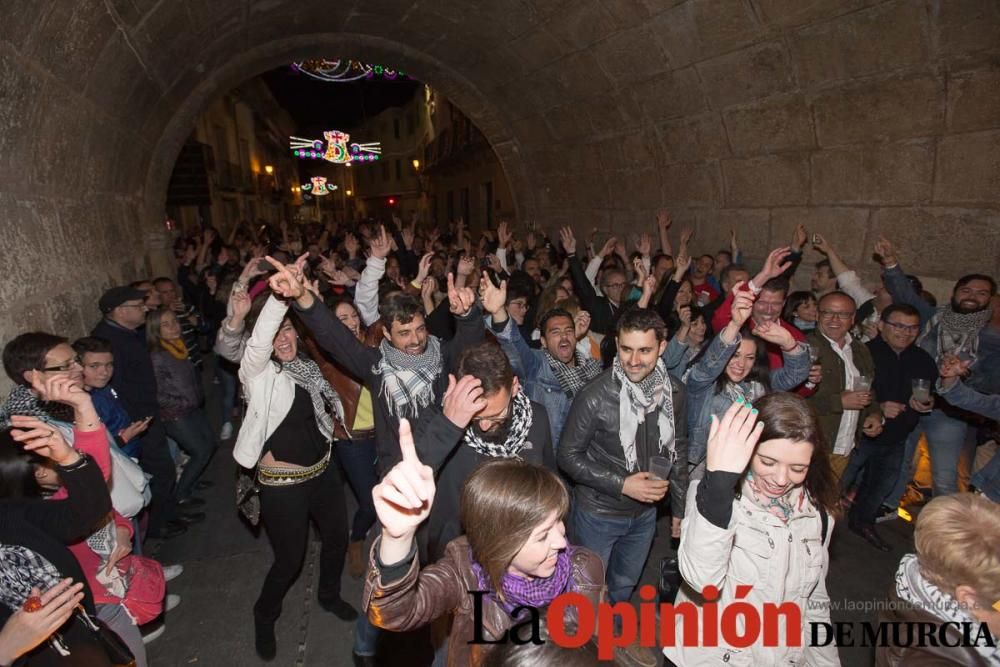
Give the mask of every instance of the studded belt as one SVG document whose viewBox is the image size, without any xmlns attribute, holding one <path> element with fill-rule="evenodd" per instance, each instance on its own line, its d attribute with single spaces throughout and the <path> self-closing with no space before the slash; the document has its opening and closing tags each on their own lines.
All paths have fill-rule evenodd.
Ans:
<svg viewBox="0 0 1000 667">
<path fill-rule="evenodd" d="M 331 452 L 329 448 L 326 455 L 317 463 L 306 468 L 294 468 L 271 466 L 266 466 L 262 464 L 258 464 L 257 480 L 261 485 L 274 487 L 289 486 L 303 483 L 318 477 L 323 474 L 330 462 Z"/>
</svg>

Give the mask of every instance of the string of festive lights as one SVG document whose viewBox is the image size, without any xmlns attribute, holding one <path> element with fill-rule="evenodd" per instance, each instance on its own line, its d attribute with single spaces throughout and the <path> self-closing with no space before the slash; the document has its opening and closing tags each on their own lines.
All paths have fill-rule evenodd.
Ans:
<svg viewBox="0 0 1000 667">
<path fill-rule="evenodd" d="M 349 165 L 354 161 L 362 162 L 378 160 L 382 149 L 380 142 L 355 143 L 349 143 L 350 134 L 337 130 L 323 132 L 326 145 L 324 149 L 324 141 L 319 139 L 310 139 L 291 136 L 290 148 L 296 157 L 310 159 L 323 159 L 332 163 Z"/>
<path fill-rule="evenodd" d="M 327 82 L 342 83 L 368 79 L 380 78 L 392 80 L 407 78 L 406 74 L 399 70 L 390 68 L 379 64 L 371 64 L 360 61 L 344 59 L 333 60 L 316 58 L 292 63 L 292 69 L 315 79 Z"/>
</svg>

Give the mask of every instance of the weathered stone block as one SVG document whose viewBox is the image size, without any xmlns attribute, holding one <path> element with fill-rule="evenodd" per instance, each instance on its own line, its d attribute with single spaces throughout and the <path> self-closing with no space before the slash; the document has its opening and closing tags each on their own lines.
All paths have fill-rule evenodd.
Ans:
<svg viewBox="0 0 1000 667">
<path fill-rule="evenodd" d="M 815 146 L 810 109 L 801 95 L 794 95 L 765 101 L 744 107 L 731 108 L 724 113 L 725 125 L 730 145 L 735 154 L 759 154 L 785 150 L 811 148 Z"/>
<path fill-rule="evenodd" d="M 654 31 L 675 67 L 686 65 L 747 45 L 760 38 L 762 32 L 748 3 L 743 0 L 694 0 L 663 12 L 653 20 Z"/>
<path fill-rule="evenodd" d="M 591 129 L 587 116 L 579 112 L 575 105 L 566 105 L 551 109 L 546 114 L 546 119 L 553 135 L 558 142 L 579 137 L 590 133 Z"/>
<path fill-rule="evenodd" d="M 692 247 L 696 252 L 713 254 L 719 250 L 730 248 L 730 231 L 736 229 L 737 242 L 746 263 L 750 257 L 756 260 L 755 267 L 759 265 L 759 260 L 765 257 L 771 249 L 769 244 L 770 234 L 770 212 L 765 209 L 721 209 L 705 213 L 692 242 Z"/>
<path fill-rule="evenodd" d="M 658 209 L 662 204 L 661 181 L 661 171 L 648 167 L 647 169 L 631 169 L 618 172 L 611 177 L 609 200 L 619 206 L 641 209 Z"/>
<path fill-rule="evenodd" d="M 595 59 L 588 52 L 582 51 L 570 55 L 558 62 L 552 73 L 554 78 L 562 87 L 562 94 L 565 99 L 583 99 L 590 98 L 600 95 L 609 95 L 614 89 L 613 84 L 599 68 Z"/>
<path fill-rule="evenodd" d="M 706 104 L 697 74 L 693 68 L 684 68 L 652 77 L 636 83 L 631 89 L 632 96 L 641 106 L 646 117 L 653 121 L 697 114 L 706 109 Z"/>
<path fill-rule="evenodd" d="M 704 91 L 714 109 L 721 109 L 728 106 L 747 102 L 790 90 L 794 85 L 794 77 L 783 45 L 779 40 L 754 46 L 701 63 L 696 66 L 703 81 Z"/>
<path fill-rule="evenodd" d="M 656 129 L 667 162 L 692 162 L 729 156 L 729 148 L 720 116 L 716 113 L 709 113 L 698 116 L 671 121 L 658 125 Z"/>
<path fill-rule="evenodd" d="M 931 15 L 939 51 L 944 55 L 957 55 L 979 51 L 989 51 L 996 52 L 1000 46 L 1000 5 L 994 0 L 949 0 L 931 5 Z"/>
<path fill-rule="evenodd" d="M 725 184 L 725 205 L 731 207 L 774 206 L 804 204 L 809 201 L 809 163 L 807 154 L 787 153 L 778 155 L 759 157 L 740 160 L 734 159 L 722 161 Z"/>
<path fill-rule="evenodd" d="M 540 28 L 516 39 L 511 45 L 513 50 L 524 66 L 526 71 L 535 71 L 563 57 L 566 52 L 558 40 L 546 28 Z"/>
<path fill-rule="evenodd" d="M 930 49 L 924 4 L 909 0 L 899 0 L 799 30 L 791 39 L 792 54 L 798 65 L 801 84 L 810 86 L 838 80 L 849 79 L 914 65 L 927 61 Z"/>
<path fill-rule="evenodd" d="M 945 136 L 938 141 L 936 175 L 934 190 L 934 203 L 969 202 L 996 202 L 1000 191 L 1000 130 Z"/>
<path fill-rule="evenodd" d="M 604 9 L 603 4 L 597 0 L 592 0 L 588 2 L 570 3 L 565 10 L 552 16 L 547 23 L 549 29 L 552 34 L 572 50 L 583 49 L 615 32 L 619 27 L 612 15 Z"/>
<path fill-rule="evenodd" d="M 932 140 L 913 140 L 913 141 L 838 148 L 822 151 L 812 155 L 812 183 L 813 201 L 817 203 L 894 203 L 929 202 L 932 196 L 934 163 L 934 145 Z"/>
<path fill-rule="evenodd" d="M 806 3 L 799 0 L 754 0 L 755 4 L 762 16 L 766 24 L 784 28 L 797 26 L 849 13 L 865 5 L 868 0 L 814 0 Z"/>
<path fill-rule="evenodd" d="M 821 94 L 812 102 L 818 142 L 822 146 L 932 135 L 942 130 L 944 117 L 944 82 L 940 77 L 925 75 L 915 77 L 893 78 L 850 85 Z"/>
<path fill-rule="evenodd" d="M 618 32 L 593 47 L 593 54 L 599 65 L 609 78 L 620 83 L 629 82 L 645 78 L 667 71 L 669 64 L 666 55 L 660 48 L 647 26 L 640 26 L 633 29 Z"/>
<path fill-rule="evenodd" d="M 642 166 L 652 166 L 664 163 L 662 151 L 652 130 L 645 129 L 622 135 L 610 141 L 618 142 L 621 156 L 621 164 L 626 167 L 631 165 Z"/>
<path fill-rule="evenodd" d="M 952 131 L 965 131 L 1000 127 L 1000 65 L 994 62 L 985 64 L 980 69 L 949 73 L 947 91 L 947 128 Z"/>
<path fill-rule="evenodd" d="M 34 58 L 57 77 L 69 82 L 86 77 L 107 42 L 116 31 L 116 27 L 101 0 L 82 0 L 66 5 L 60 3 L 46 16 L 33 41 L 31 51 Z"/>
<path fill-rule="evenodd" d="M 811 207 L 807 208 L 777 208 L 771 210 L 771 248 L 787 245 L 791 242 L 795 228 L 800 224 L 804 224 L 810 233 L 818 232 L 832 245 L 849 266 L 857 266 L 862 262 L 866 247 L 868 230 L 869 212 L 868 208 L 827 207 Z M 810 242 L 805 249 L 802 268 L 799 273 L 811 274 L 811 266 L 825 257 L 813 249 Z"/>
<path fill-rule="evenodd" d="M 953 278 L 965 273 L 980 272 L 996 275 L 1000 255 L 1000 218 L 995 209 L 927 207 L 923 208 L 891 208 L 879 209 L 873 214 L 872 239 L 884 235 L 895 244 L 901 265 L 908 273 Z"/>
<path fill-rule="evenodd" d="M 718 163 L 713 161 L 700 163 L 680 163 L 668 165 L 661 170 L 663 187 L 663 204 L 669 208 L 677 206 L 700 207 L 718 207 L 722 201 L 721 177 Z"/>
</svg>

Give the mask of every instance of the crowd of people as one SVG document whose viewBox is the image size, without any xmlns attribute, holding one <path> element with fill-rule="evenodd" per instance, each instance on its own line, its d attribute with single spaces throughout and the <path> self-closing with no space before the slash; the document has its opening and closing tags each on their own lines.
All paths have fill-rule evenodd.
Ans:
<svg viewBox="0 0 1000 667">
<path fill-rule="evenodd" d="M 869 286 L 822 235 L 798 226 L 788 246 L 773 249 L 755 271 L 745 261 L 735 229 L 727 248 L 698 256 L 690 229 L 671 240 L 671 215 L 661 211 L 652 234 L 583 241 L 568 227 L 547 234 L 531 226 L 517 234 L 508 222 L 475 234 L 460 221 L 444 229 L 400 220 L 232 228 L 227 239 L 211 228 L 176 240 L 177 274 L 110 288 L 95 305 L 94 331 L 71 342 L 57 333 L 26 332 L 5 343 L 2 363 L 14 388 L 0 410 L 0 665 L 88 665 L 147 664 L 146 645 L 163 632 L 162 612 L 181 602 L 165 587 L 184 567 L 158 563 L 148 546 L 182 534 L 212 511 L 197 493 L 213 483 L 203 477 L 221 443 L 229 443 L 239 471 L 237 509 L 265 533 L 274 555 L 253 609 L 231 611 L 252 616 L 256 651 L 263 661 L 277 656 L 276 621 L 306 557 L 312 523 L 321 539 L 317 596 L 322 609 L 353 626 L 354 663 L 375 665 L 383 633 L 424 628 L 437 665 L 595 664 L 596 653 L 500 642 L 526 607 L 545 608 L 561 593 L 577 592 L 593 603 L 630 604 L 655 540 L 674 541 L 681 582 L 668 601 L 799 605 L 805 621 L 831 621 L 826 581 L 833 524 L 840 519 L 873 550 L 891 550 L 877 526 L 906 507 L 918 512 L 914 548 L 885 587 L 896 620 L 984 625 L 995 640 L 988 645 L 879 647 L 877 664 L 999 664 L 1000 592 L 1000 453 L 975 466 L 977 447 L 993 437 L 1000 414 L 1000 299 L 994 278 L 977 272 L 962 276 L 942 306 L 903 268 L 906 256 L 884 237 L 874 245 L 882 280 Z M 810 646 L 806 638 L 776 646 L 661 645 L 666 665 L 840 665 L 836 645 Z M 619 665 L 656 665 L 652 649 L 633 640 L 616 648 Z M 791 291 L 808 245 L 826 257 L 811 269 L 809 290 Z M 922 490 L 913 478 L 918 449 L 929 454 L 933 485 Z M 365 583 L 361 601 L 341 597 L 343 569 Z M 355 495 L 358 509 L 349 517 L 346 492 Z"/>
</svg>

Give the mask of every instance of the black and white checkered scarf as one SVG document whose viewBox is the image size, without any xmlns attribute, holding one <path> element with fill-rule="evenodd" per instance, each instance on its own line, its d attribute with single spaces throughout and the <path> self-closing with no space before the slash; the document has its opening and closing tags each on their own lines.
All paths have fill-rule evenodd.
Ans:
<svg viewBox="0 0 1000 667">
<path fill-rule="evenodd" d="M 410 355 L 392 346 L 386 339 L 380 343 L 381 359 L 373 368 L 373 373 L 382 376 L 382 393 L 386 401 L 391 415 L 401 418 L 416 418 L 422 408 L 427 407 L 435 400 L 433 382 L 443 370 L 440 340 L 433 336 L 428 336 L 426 349 L 421 355 Z"/>
<path fill-rule="evenodd" d="M 72 423 L 74 419 L 73 409 L 67 404 L 45 401 L 36 396 L 28 386 L 17 385 L 11 391 L 7 399 L 0 408 L 0 428 L 6 428 L 10 426 L 10 415 L 17 415 L 37 417 L 46 421 L 57 421 Z"/>
<path fill-rule="evenodd" d="M 992 312 L 990 308 L 971 313 L 957 313 L 949 304 L 938 308 L 937 312 L 925 325 L 923 331 L 917 340 L 917 345 L 927 350 L 931 338 L 935 344 L 938 361 L 946 354 L 968 354 L 974 359 L 978 352 L 980 331 L 988 324 L 992 317 Z"/>
<path fill-rule="evenodd" d="M 575 365 L 571 366 L 553 357 L 547 350 L 543 350 L 546 360 L 567 396 L 572 398 L 588 383 L 601 373 L 602 367 L 599 361 L 590 357 L 586 357 L 578 350 L 574 350 Z"/>
<path fill-rule="evenodd" d="M 661 454 L 666 450 L 671 459 L 675 457 L 674 416 L 672 401 L 672 388 L 668 373 L 662 358 L 658 359 L 654 370 L 638 384 L 632 382 L 624 372 L 618 356 L 613 361 L 613 375 L 621 386 L 619 406 L 619 433 L 628 471 L 639 472 L 635 440 L 638 424 L 644 423 L 647 415 L 656 412 L 659 431 L 658 449 Z"/>
<path fill-rule="evenodd" d="M 464 440 L 466 444 L 474 449 L 481 455 L 493 458 L 520 458 L 520 452 L 523 448 L 532 423 L 533 413 L 530 401 L 524 392 L 520 392 L 511 399 L 511 424 L 506 438 L 503 443 L 493 443 L 485 440 L 476 434 L 474 427 L 470 425 L 465 431 Z"/>
<path fill-rule="evenodd" d="M 318 428 L 327 440 L 332 440 L 334 432 L 334 419 L 343 423 L 344 413 L 340 397 L 328 382 L 315 362 L 308 358 L 298 357 L 291 361 L 281 363 L 281 371 L 289 374 L 295 383 L 309 392 L 313 407 Z"/>
</svg>

